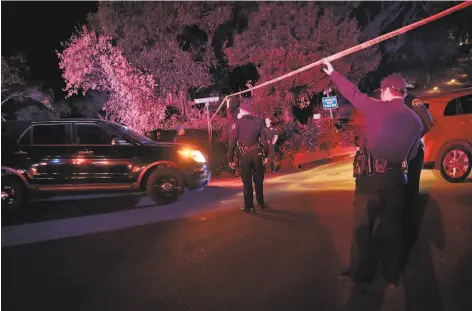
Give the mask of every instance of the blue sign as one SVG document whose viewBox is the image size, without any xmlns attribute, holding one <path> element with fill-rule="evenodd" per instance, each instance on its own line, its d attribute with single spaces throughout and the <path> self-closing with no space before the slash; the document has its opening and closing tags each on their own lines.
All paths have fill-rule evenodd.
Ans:
<svg viewBox="0 0 472 311">
<path fill-rule="evenodd" d="M 322 102 L 324 110 L 326 110 L 338 108 L 338 104 L 336 96 L 331 96 L 333 97 L 324 97 L 322 98 Z"/>
</svg>

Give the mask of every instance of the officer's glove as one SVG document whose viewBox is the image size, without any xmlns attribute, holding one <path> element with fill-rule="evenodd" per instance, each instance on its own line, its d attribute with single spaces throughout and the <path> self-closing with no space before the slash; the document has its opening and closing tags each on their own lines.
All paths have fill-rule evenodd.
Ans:
<svg viewBox="0 0 472 311">
<path fill-rule="evenodd" d="M 268 157 L 265 157 L 263 160 L 263 164 L 266 165 L 267 164 L 269 160 Z"/>
</svg>

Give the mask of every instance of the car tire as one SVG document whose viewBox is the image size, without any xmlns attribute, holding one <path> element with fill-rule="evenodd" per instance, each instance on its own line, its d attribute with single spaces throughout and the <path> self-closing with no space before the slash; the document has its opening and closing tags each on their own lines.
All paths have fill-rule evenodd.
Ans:
<svg viewBox="0 0 472 311">
<path fill-rule="evenodd" d="M 183 179 L 181 172 L 175 169 L 165 167 L 161 167 L 154 170 L 149 177 L 146 184 L 146 188 L 147 194 L 156 204 L 161 205 L 170 204 L 176 202 L 179 198 L 183 191 L 182 191 L 184 186 Z"/>
<path fill-rule="evenodd" d="M 21 182 L 13 178 L 9 177 L 2 177 L 1 183 L 2 193 L 1 191 L 2 197 L 2 202 L 1 200 L 2 207 L 2 211 L 15 211 L 20 209 L 26 205 L 27 199 L 27 193 L 24 187 Z"/>
<path fill-rule="evenodd" d="M 469 175 L 471 171 L 472 165 L 472 158 L 471 154 L 464 146 L 460 145 L 455 145 L 446 149 L 441 156 L 441 159 L 439 165 L 439 172 L 442 178 L 447 181 L 451 183 L 458 183 L 464 181 Z M 459 171 L 459 175 L 455 175 L 457 171 Z"/>
</svg>

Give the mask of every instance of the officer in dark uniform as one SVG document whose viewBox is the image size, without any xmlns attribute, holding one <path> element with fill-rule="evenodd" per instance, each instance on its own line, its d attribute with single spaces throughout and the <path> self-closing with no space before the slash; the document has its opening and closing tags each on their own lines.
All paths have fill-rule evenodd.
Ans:
<svg viewBox="0 0 472 311">
<path fill-rule="evenodd" d="M 384 79 L 381 84 L 381 100 L 376 100 L 360 92 L 355 85 L 350 82 L 339 73 L 335 71 L 329 61 L 322 60 L 327 67 L 323 69 L 330 77 L 342 95 L 364 114 L 366 121 L 364 134 L 365 144 L 361 161 L 355 165 L 356 183 L 354 205 L 355 228 L 353 234 L 351 249 L 350 269 L 348 273 L 341 274 L 340 278 L 346 284 L 353 286 L 368 286 L 374 281 L 378 263 L 380 263 L 380 270 L 386 281 L 392 286 L 397 286 L 401 271 L 400 267 L 401 245 L 401 220 L 405 194 L 406 177 L 408 160 L 412 159 L 416 154 L 423 129 L 421 122 L 417 115 L 405 106 L 404 101 L 406 94 L 406 83 L 400 76 L 390 76 Z"/>
<path fill-rule="evenodd" d="M 413 203 L 416 201 L 419 191 L 420 178 L 421 172 L 423 166 L 424 158 L 424 143 L 421 139 L 419 148 L 417 154 L 409 163 L 408 168 L 408 173 L 407 194 L 406 198 L 408 204 L 410 202 Z M 422 101 L 409 94 L 405 99 L 406 106 L 416 113 L 421 120 L 423 125 L 423 131 L 421 138 L 430 130 L 433 125 L 433 120 L 428 110 L 422 102 Z"/>
<path fill-rule="evenodd" d="M 417 154 L 408 164 L 408 177 L 405 200 L 406 202 L 402 218 L 402 223 L 403 229 L 402 233 L 403 241 L 403 251 L 401 259 L 401 267 L 404 268 L 408 261 L 411 250 L 418 237 L 420 225 L 420 218 L 421 212 L 418 205 L 420 178 L 424 160 L 424 144 L 423 139 L 421 139 Z M 416 113 L 421 120 L 423 125 L 423 130 L 422 137 L 430 130 L 433 125 L 433 120 L 428 110 L 422 102 L 422 101 L 409 94 L 405 99 L 406 106 Z"/>
<path fill-rule="evenodd" d="M 250 211 L 255 212 L 253 198 L 253 189 L 252 182 L 254 181 L 256 196 L 256 200 L 259 208 L 263 209 L 266 207 L 264 199 L 263 188 L 264 172 L 263 155 L 267 155 L 268 150 L 267 141 L 263 127 L 259 119 L 251 115 L 252 107 L 250 101 L 245 101 L 241 103 L 239 108 L 241 117 L 232 125 L 229 140 L 229 150 L 228 154 L 230 165 L 234 167 L 233 158 L 236 148 L 239 150 L 240 172 L 243 184 L 244 202 L 243 211 Z"/>
<path fill-rule="evenodd" d="M 228 98 L 227 101 L 226 113 L 228 118 L 230 122 L 230 128 L 236 123 L 237 119 L 236 117 L 235 119 L 231 111 L 231 109 L 230 98 Z M 239 156 L 237 150 L 236 151 L 231 162 L 234 163 L 234 167 L 232 168 L 234 171 L 234 175 L 233 173 L 232 177 L 238 177 L 240 168 L 239 167 Z"/>
<path fill-rule="evenodd" d="M 272 122 L 270 118 L 266 116 L 265 121 L 265 125 L 266 125 L 264 129 L 268 145 L 268 157 L 269 171 L 275 171 L 276 166 L 275 165 L 275 143 L 277 142 L 278 136 L 278 132 L 276 128 L 272 126 Z"/>
</svg>

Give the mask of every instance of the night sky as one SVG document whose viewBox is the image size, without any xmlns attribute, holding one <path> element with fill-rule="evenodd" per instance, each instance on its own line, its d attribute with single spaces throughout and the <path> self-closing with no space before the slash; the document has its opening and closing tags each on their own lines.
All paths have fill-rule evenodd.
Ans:
<svg viewBox="0 0 472 311">
<path fill-rule="evenodd" d="M 34 78 L 44 82 L 47 87 L 51 87 L 61 94 L 61 88 L 65 87 L 58 65 L 58 60 L 55 50 L 62 50 L 61 42 L 65 41 L 75 32 L 75 27 L 85 24 L 87 13 L 96 11 L 98 2 L 92 1 L 71 2 L 67 1 L 31 2 L 20 1 L 16 2 L 1 2 L 1 55 L 6 58 L 18 51 L 22 52 L 26 55 L 28 64 L 31 68 L 31 73 Z"/>
</svg>

